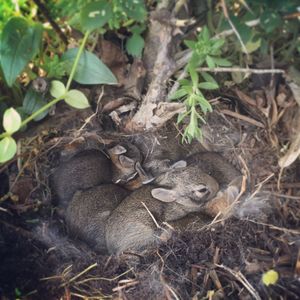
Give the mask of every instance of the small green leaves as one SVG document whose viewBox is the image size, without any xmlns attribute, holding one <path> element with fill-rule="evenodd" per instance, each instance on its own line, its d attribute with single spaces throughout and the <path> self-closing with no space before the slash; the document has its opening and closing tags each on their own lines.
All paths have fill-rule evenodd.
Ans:
<svg viewBox="0 0 300 300">
<path fill-rule="evenodd" d="M 63 96 L 66 92 L 66 88 L 64 84 L 60 81 L 56 80 L 53 80 L 51 83 L 50 90 L 50 94 L 55 98 L 59 98 Z"/>
<path fill-rule="evenodd" d="M 3 126 L 5 130 L 8 134 L 11 134 L 19 130 L 19 129 L 21 125 L 21 118 L 19 114 L 14 108 L 10 108 L 5 111 L 3 118 Z"/>
<path fill-rule="evenodd" d="M 88 30 L 91 31 L 102 27 L 111 19 L 113 15 L 113 11 L 112 4 L 107 1 L 103 0 L 99 0 L 101 1 L 92 2 L 88 4 L 82 9 L 81 14 L 81 24 L 84 30 Z"/>
<path fill-rule="evenodd" d="M 202 82 L 198 84 L 199 88 L 209 90 L 214 90 L 219 88 L 218 84 L 210 82 Z"/>
<path fill-rule="evenodd" d="M 82 109 L 89 107 L 89 103 L 86 97 L 81 91 L 75 90 L 72 90 L 68 91 L 65 97 L 65 100 L 67 104 L 75 108 Z"/>
<path fill-rule="evenodd" d="M 144 39 L 140 36 L 142 35 L 138 34 L 135 33 L 127 40 L 126 47 L 128 54 L 129 54 L 136 57 L 141 57 L 144 46 Z"/>
<path fill-rule="evenodd" d="M 279 273 L 274 270 L 270 270 L 266 272 L 262 275 L 262 281 L 264 284 L 264 285 L 268 286 L 272 284 L 272 285 L 276 284 L 279 278 Z"/>
<path fill-rule="evenodd" d="M 0 163 L 6 162 L 7 161 L 11 159 L 15 154 L 17 150 L 17 146 L 15 140 L 11 137 L 10 136 L 3 138 L 0 142 Z"/>
</svg>

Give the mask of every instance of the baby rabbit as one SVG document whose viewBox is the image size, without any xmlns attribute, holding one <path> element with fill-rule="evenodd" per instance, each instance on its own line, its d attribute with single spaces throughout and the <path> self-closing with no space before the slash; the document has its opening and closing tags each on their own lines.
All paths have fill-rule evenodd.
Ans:
<svg viewBox="0 0 300 300">
<path fill-rule="evenodd" d="M 121 142 L 113 147 L 107 150 L 112 162 L 113 180 L 114 183 L 120 184 L 130 190 L 136 189 L 143 185 L 149 183 L 155 179 L 150 174 L 145 171 L 141 164 L 143 160 L 141 152 L 136 146 L 128 142 Z"/>
<path fill-rule="evenodd" d="M 240 172 L 231 164 L 226 161 L 224 157 L 223 157 L 217 153 L 211 152 L 201 152 L 190 156 L 187 159 L 188 164 L 192 165 L 197 164 L 217 181 L 220 187 L 220 190 L 214 199 L 207 203 L 203 211 L 209 215 L 213 217 L 220 213 L 222 214 L 227 212 L 233 202 L 237 197 L 239 193 L 242 183 L 242 177 Z"/>
<path fill-rule="evenodd" d="M 74 193 L 78 190 L 85 189 L 104 183 L 111 183 L 112 179 L 111 162 L 101 151 L 93 150 L 85 150 L 73 156 L 68 160 L 60 164 L 55 170 L 51 176 L 50 181 L 51 181 L 51 185 L 58 199 L 59 207 L 66 208 Z"/>
<path fill-rule="evenodd" d="M 75 237 L 77 237 L 87 242 L 90 246 L 99 251 L 106 251 L 105 234 L 105 225 L 107 220 L 111 213 L 130 192 L 119 186 L 112 184 L 104 184 L 82 191 L 77 191 L 74 195 L 66 210 L 65 219 L 71 234 Z"/>
<path fill-rule="evenodd" d="M 118 254 L 123 251 L 128 250 L 138 251 L 144 249 L 149 245 L 154 244 L 158 239 L 159 231 L 155 223 L 150 214 L 151 213 L 157 222 L 165 222 L 177 220 L 185 216 L 189 213 L 199 211 L 204 205 L 208 201 L 214 197 L 219 189 L 218 184 L 212 177 L 206 174 L 197 166 L 189 166 L 182 168 L 174 168 L 170 171 L 158 177 L 155 181 L 156 185 L 147 185 L 135 191 L 121 202 L 121 203 L 112 213 L 107 222 L 105 231 L 106 243 L 109 252 Z"/>
</svg>

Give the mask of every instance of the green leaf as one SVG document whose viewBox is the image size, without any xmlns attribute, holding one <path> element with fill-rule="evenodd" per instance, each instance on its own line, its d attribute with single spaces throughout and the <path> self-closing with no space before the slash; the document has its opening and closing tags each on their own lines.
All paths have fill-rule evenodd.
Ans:
<svg viewBox="0 0 300 300">
<path fill-rule="evenodd" d="M 145 5 L 145 1 L 141 0 L 127 0 L 125 1 L 120 1 L 123 10 L 127 15 L 128 17 L 141 22 L 145 20 L 147 13 Z"/>
<path fill-rule="evenodd" d="M 14 132 L 18 131 L 21 125 L 21 118 L 18 112 L 13 108 L 9 108 L 4 112 L 3 119 L 3 126 L 6 132 L 10 134 L 14 133 Z"/>
<path fill-rule="evenodd" d="M 177 99 L 182 98 L 187 95 L 187 94 L 186 90 L 182 89 L 180 89 L 176 91 L 169 97 L 169 100 L 173 100 Z"/>
<path fill-rule="evenodd" d="M 129 54 L 135 57 L 141 57 L 144 46 L 144 39 L 138 34 L 134 34 L 127 40 L 126 45 L 126 49 L 128 53 Z"/>
<path fill-rule="evenodd" d="M 205 79 L 205 81 L 217 84 L 217 83 L 213 77 L 209 74 L 205 72 L 201 72 L 201 76 Z"/>
<path fill-rule="evenodd" d="M 211 56 L 207 55 L 206 58 L 206 62 L 209 68 L 214 68 L 215 66 L 215 64 L 213 58 Z"/>
<path fill-rule="evenodd" d="M 275 12 L 270 10 L 265 10 L 261 16 L 260 17 L 260 24 L 262 28 L 267 32 L 265 33 L 270 33 L 276 29 L 276 28 L 280 27 L 283 21 L 278 13 Z"/>
<path fill-rule="evenodd" d="M 272 284 L 272 285 L 276 284 L 279 278 L 279 273 L 274 270 L 270 270 L 266 272 L 262 275 L 262 281 L 264 284 L 264 285 L 268 286 Z"/>
<path fill-rule="evenodd" d="M 50 93 L 54 98 L 58 98 L 62 96 L 66 93 L 66 88 L 64 84 L 60 81 L 56 80 L 53 80 L 52 82 L 51 80 Z"/>
<path fill-rule="evenodd" d="M 255 38 L 251 38 L 246 44 L 245 46 L 247 50 L 248 53 L 251 53 L 255 51 L 260 48 L 262 41 L 262 39 L 261 38 L 257 38 L 255 41 Z"/>
<path fill-rule="evenodd" d="M 210 34 L 208 28 L 205 26 L 202 31 L 201 34 L 202 37 L 204 42 L 208 42 L 210 39 Z"/>
<path fill-rule="evenodd" d="M 9 160 L 14 157 L 14 156 L 17 151 L 17 146 L 15 141 L 11 136 L 3 138 L 0 142 L 0 163 L 3 163 Z"/>
<path fill-rule="evenodd" d="M 104 26 L 112 17 L 113 16 L 113 12 L 112 5 L 108 1 L 102 0 L 103 1 L 99 1 L 88 3 L 81 11 L 80 19 L 81 25 L 84 30 L 89 30 L 91 31 Z"/>
<path fill-rule="evenodd" d="M 41 44 L 43 27 L 39 24 L 29 26 L 28 22 L 24 18 L 20 17 L 12 17 L 6 24 L 3 30 L 1 38 L 0 47 L 0 59 L 2 68 L 6 81 L 9 86 L 12 86 L 15 81 L 17 77 L 23 70 L 29 61 L 37 54 Z"/>
<path fill-rule="evenodd" d="M 197 87 L 199 80 L 199 76 L 195 68 L 194 68 L 190 66 L 189 65 L 188 71 L 192 80 L 193 86 L 193 87 Z"/>
<path fill-rule="evenodd" d="M 67 92 L 65 99 L 66 103 L 71 106 L 75 108 L 82 109 L 89 107 L 89 103 L 86 97 L 81 91 L 77 90 L 71 90 Z"/>
<path fill-rule="evenodd" d="M 200 96 L 196 98 L 198 103 L 200 106 L 203 113 L 206 114 L 208 112 L 212 112 L 212 107 L 210 103 L 202 96 Z M 200 115 L 199 118 L 202 118 Z M 205 121 L 204 122 L 205 124 Z"/>
<path fill-rule="evenodd" d="M 210 82 L 202 82 L 197 86 L 201 89 L 212 90 L 214 90 L 219 88 L 218 84 Z"/>
<path fill-rule="evenodd" d="M 82 84 L 117 84 L 117 79 L 105 64 L 95 55 L 85 50 L 81 56 L 75 73 L 74 80 Z M 77 54 L 78 48 L 72 48 L 63 54 L 61 61 L 73 63 Z"/>
<path fill-rule="evenodd" d="M 179 113 L 177 118 L 177 122 L 178 124 L 182 122 L 184 118 L 189 114 L 187 113 Z"/>
<path fill-rule="evenodd" d="M 22 105 L 23 112 L 27 114 L 27 115 L 31 115 L 32 114 L 47 104 L 47 102 L 43 99 L 41 94 L 35 91 L 32 88 L 27 91 L 23 101 L 23 107 Z M 34 118 L 35 121 L 38 121 L 42 119 L 47 115 L 49 110 L 46 110 Z"/>
<path fill-rule="evenodd" d="M 231 62 L 226 59 L 214 57 L 213 59 L 215 64 L 219 66 L 221 66 L 228 67 L 232 65 Z"/>
<path fill-rule="evenodd" d="M 214 42 L 211 48 L 213 50 L 211 51 L 216 51 L 222 47 L 224 45 L 225 41 L 226 40 L 220 39 L 219 39 L 215 41 Z"/>
<path fill-rule="evenodd" d="M 187 47 L 193 50 L 196 48 L 196 42 L 194 41 L 189 40 L 185 40 L 184 43 Z"/>
</svg>

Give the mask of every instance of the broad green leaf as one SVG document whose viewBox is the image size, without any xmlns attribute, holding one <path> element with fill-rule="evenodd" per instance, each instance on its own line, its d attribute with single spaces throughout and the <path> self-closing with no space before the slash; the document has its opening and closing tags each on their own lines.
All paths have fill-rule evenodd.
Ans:
<svg viewBox="0 0 300 300">
<path fill-rule="evenodd" d="M 261 16 L 260 17 L 260 26 L 264 29 L 266 33 L 270 33 L 282 25 L 283 20 L 282 19 L 278 13 L 270 10 L 265 10 Z"/>
<path fill-rule="evenodd" d="M 231 20 L 238 31 L 239 34 L 244 44 L 246 44 L 251 37 L 252 35 L 252 29 L 246 25 L 241 21 L 241 19 L 236 16 L 233 16 L 232 15 Z"/>
<path fill-rule="evenodd" d="M 0 49 L 0 58 L 1 64 L 6 81 L 9 86 L 12 86 L 15 81 L 17 77 L 23 70 L 29 61 L 37 54 L 41 44 L 43 30 L 42 25 L 38 24 L 32 25 L 29 26 L 28 22 L 22 17 L 12 17 L 6 24 L 4 28 L 1 36 Z"/>
<path fill-rule="evenodd" d="M 126 49 L 128 53 L 129 54 L 135 57 L 141 57 L 144 46 L 144 39 L 138 34 L 134 34 L 127 40 L 126 45 Z"/>
<path fill-rule="evenodd" d="M 66 89 L 64 84 L 60 81 L 56 80 L 53 80 L 52 82 L 51 80 L 50 93 L 54 98 L 58 98 L 62 96 L 66 93 Z"/>
<path fill-rule="evenodd" d="M 113 10 L 112 6 L 110 2 L 103 0 L 99 0 L 101 1 L 92 2 L 87 4 L 81 11 L 80 19 L 81 23 L 81 27 L 82 26 L 84 30 L 89 30 L 91 31 L 102 27 L 112 18 L 113 14 Z"/>
<path fill-rule="evenodd" d="M 214 68 L 215 66 L 214 60 L 211 56 L 207 55 L 206 58 L 206 62 L 209 68 Z"/>
<path fill-rule="evenodd" d="M 74 80 L 82 84 L 117 84 L 117 79 L 105 64 L 95 55 L 85 50 L 81 56 L 75 73 Z M 71 64 L 74 62 L 78 49 L 79 48 L 72 48 L 63 54 L 61 61 L 68 62 Z"/>
<path fill-rule="evenodd" d="M 31 115 L 32 114 L 47 104 L 48 103 L 44 100 L 42 95 L 32 89 L 28 89 L 28 91 L 27 91 L 23 101 L 23 107 L 22 105 L 23 112 L 27 114 L 27 115 Z M 42 119 L 48 114 L 49 110 L 49 109 L 41 113 L 36 117 L 33 119 L 36 121 L 38 121 Z"/>
<path fill-rule="evenodd" d="M 182 89 L 180 89 L 178 90 L 172 94 L 169 98 L 170 100 L 174 100 L 177 99 L 182 98 L 187 95 L 187 94 L 186 90 Z"/>
<path fill-rule="evenodd" d="M 218 84 L 210 82 L 202 82 L 198 85 L 200 89 L 213 90 L 217 89 L 219 88 Z"/>
<path fill-rule="evenodd" d="M 266 272 L 262 275 L 262 281 L 264 284 L 264 285 L 268 286 L 272 284 L 272 285 L 276 284 L 279 278 L 278 272 L 277 272 L 274 270 L 270 270 Z"/>
<path fill-rule="evenodd" d="M 67 92 L 65 99 L 66 103 L 71 106 L 75 108 L 82 109 L 89 107 L 89 103 L 86 97 L 81 91 L 77 90 L 71 90 Z"/>
<path fill-rule="evenodd" d="M 3 119 L 3 126 L 6 132 L 10 134 L 14 133 L 14 132 L 18 131 L 21 125 L 21 118 L 18 112 L 13 108 L 9 108 L 4 112 Z"/>
<path fill-rule="evenodd" d="M 0 163 L 3 163 L 9 160 L 14 157 L 14 156 L 17 151 L 17 146 L 15 141 L 11 136 L 3 138 L 0 142 Z"/>
</svg>

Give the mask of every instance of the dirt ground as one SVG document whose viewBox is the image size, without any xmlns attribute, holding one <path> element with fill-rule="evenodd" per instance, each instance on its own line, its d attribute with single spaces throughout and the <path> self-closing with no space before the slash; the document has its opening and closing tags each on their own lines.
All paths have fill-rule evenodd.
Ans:
<svg viewBox="0 0 300 300">
<path fill-rule="evenodd" d="M 2 167 L 0 171 L 1 188 L 0 255 L 0 299 L 101 299 L 105 298 L 124 299 L 300 299 L 300 243 L 300 200 L 299 162 L 295 162 L 281 173 L 278 163 L 282 147 L 292 136 L 297 124 L 296 104 L 284 83 L 278 84 L 274 94 L 275 103 L 270 104 L 266 101 L 261 107 L 254 107 L 246 103 L 247 96 L 257 99 L 268 92 L 263 90 L 226 91 L 213 101 L 214 111 L 208 118 L 208 124 L 203 127 L 205 148 L 221 153 L 241 171 L 248 183 L 247 188 L 241 199 L 258 193 L 255 201 L 249 201 L 231 216 L 216 218 L 200 228 L 191 228 L 184 232 L 174 232 L 173 237 L 157 249 L 140 254 L 135 263 L 129 263 L 128 253 L 119 257 L 99 255 L 78 241 L 68 239 L 64 225 L 51 203 L 51 192 L 48 185 L 49 174 L 56 162 L 56 151 L 58 138 L 64 136 L 73 137 L 91 111 L 78 112 L 59 105 L 55 117 L 21 135 L 23 148 L 23 162 L 21 170 L 18 160 L 14 160 Z M 265 286 L 262 281 L 262 274 L 271 269 L 277 270 L 280 280 L 274 285 Z M 267 105 L 276 105 L 278 115 L 269 115 L 261 113 Z M 43 234 L 56 242 L 55 247 L 50 247 L 48 242 L 39 238 Z M 282 93 L 286 95 L 284 101 L 279 102 L 279 97 Z M 96 130 L 91 122 L 87 131 Z M 241 114 L 249 119 L 241 119 Z"/>
</svg>

